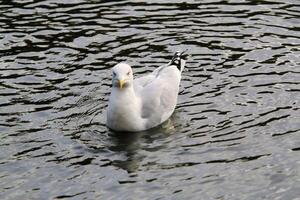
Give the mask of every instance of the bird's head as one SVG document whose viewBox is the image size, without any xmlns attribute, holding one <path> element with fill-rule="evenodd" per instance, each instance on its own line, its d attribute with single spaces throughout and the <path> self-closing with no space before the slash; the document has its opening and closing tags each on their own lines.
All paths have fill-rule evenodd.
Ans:
<svg viewBox="0 0 300 200">
<path fill-rule="evenodd" d="M 125 63 L 120 63 L 116 65 L 115 65 L 112 70 L 112 83 L 113 87 L 116 87 L 122 89 L 127 87 L 131 85 L 132 85 L 133 79 L 133 73 L 131 68 L 130 65 L 129 65 Z"/>
</svg>

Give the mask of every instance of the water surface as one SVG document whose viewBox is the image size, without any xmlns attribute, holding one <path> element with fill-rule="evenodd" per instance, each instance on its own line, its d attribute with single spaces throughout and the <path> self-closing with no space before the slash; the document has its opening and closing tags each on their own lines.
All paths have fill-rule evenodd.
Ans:
<svg viewBox="0 0 300 200">
<path fill-rule="evenodd" d="M 234 0 L 176 1 L 124 1 L 43 0 L 3 1 L 0 6 L 0 163 L 0 199 L 223 199 L 229 200 L 238 199 L 300 199 L 300 122 L 299 102 L 300 96 L 300 48 L 300 2 L 295 0 L 259 1 Z M 111 67 L 122 60 L 133 66 L 137 78 L 170 61 L 174 51 L 188 49 L 191 55 L 184 72 L 176 111 L 167 124 L 146 132 L 127 134 L 110 132 L 105 125 L 105 114 L 111 83 Z"/>
</svg>

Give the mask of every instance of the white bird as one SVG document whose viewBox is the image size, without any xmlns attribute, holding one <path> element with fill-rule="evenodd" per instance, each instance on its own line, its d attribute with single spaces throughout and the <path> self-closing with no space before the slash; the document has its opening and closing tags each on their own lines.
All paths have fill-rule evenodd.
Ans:
<svg viewBox="0 0 300 200">
<path fill-rule="evenodd" d="M 176 52 L 172 59 L 169 63 L 158 68 L 148 75 L 133 80 L 133 73 L 131 68 L 132 67 L 125 63 L 120 63 L 113 67 L 112 72 L 112 88 L 108 103 L 107 114 L 107 121 L 106 123 L 109 128 L 116 131 L 121 131 L 136 132 L 146 130 L 157 126 L 167 120 L 171 116 L 175 109 L 178 95 L 181 76 L 187 56 L 187 54 Z"/>
</svg>

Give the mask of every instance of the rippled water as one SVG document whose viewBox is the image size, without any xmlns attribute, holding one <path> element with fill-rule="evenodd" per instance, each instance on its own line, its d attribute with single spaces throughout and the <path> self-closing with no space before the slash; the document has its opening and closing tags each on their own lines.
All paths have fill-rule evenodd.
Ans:
<svg viewBox="0 0 300 200">
<path fill-rule="evenodd" d="M 300 199 L 300 122 L 299 101 L 300 85 L 300 4 L 299 0 L 253 1 L 239 0 L 171 1 L 138 1 L 28 0 L 1 1 L 0 10 L 0 170 L 0 199 L 202 199 Z M 116 134 L 105 128 L 105 109 L 110 91 L 112 65 L 124 60 L 133 66 L 136 76 L 140 76 L 169 61 L 175 51 L 189 49 L 191 57 L 184 71 L 178 105 L 170 121 L 162 126 L 147 132 L 127 134 Z"/>
</svg>

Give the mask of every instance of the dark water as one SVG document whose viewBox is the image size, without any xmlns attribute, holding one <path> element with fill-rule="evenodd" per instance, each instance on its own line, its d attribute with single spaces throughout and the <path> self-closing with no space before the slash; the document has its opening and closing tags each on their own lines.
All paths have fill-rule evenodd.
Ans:
<svg viewBox="0 0 300 200">
<path fill-rule="evenodd" d="M 152 1 L 139 1 L 21 0 L 1 1 L 0 8 L 0 170 L 0 199 L 177 199 L 281 199 L 285 200 L 300 199 L 300 67 L 300 0 L 257 1 L 236 0 L 228 1 L 214 0 L 196 1 Z M 116 134 L 105 128 L 105 111 L 111 84 L 110 67 L 121 61 L 125 61 L 132 65 L 138 77 L 167 62 L 175 51 L 189 49 L 191 56 L 183 75 L 178 105 L 169 123 L 148 132 L 128 134 Z"/>
</svg>

